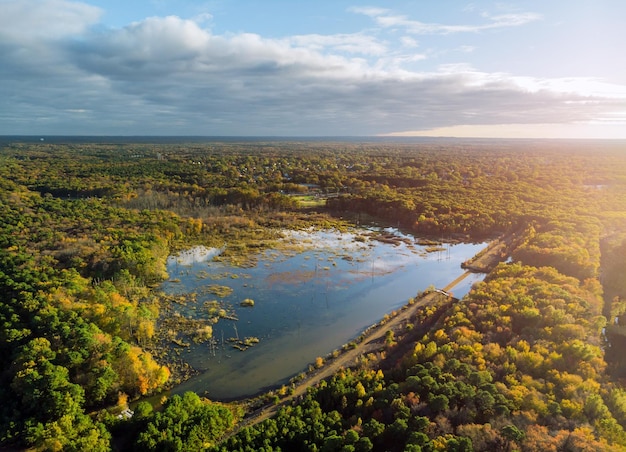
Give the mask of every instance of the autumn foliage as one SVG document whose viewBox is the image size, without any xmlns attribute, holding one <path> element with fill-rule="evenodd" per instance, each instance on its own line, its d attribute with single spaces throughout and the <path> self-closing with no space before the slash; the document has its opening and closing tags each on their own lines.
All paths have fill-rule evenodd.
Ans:
<svg viewBox="0 0 626 452">
<path fill-rule="evenodd" d="M 394 143 L 388 142 L 248 142 L 176 144 L 1 143 L 0 161 L 0 445 L 45 450 L 110 450 L 112 433 L 141 450 L 394 450 L 520 450 L 524 451 L 625 450 L 626 392 L 615 378 L 626 375 L 626 365 L 618 350 L 624 346 L 625 301 L 626 159 L 622 142 L 487 142 Z M 159 414 L 140 403 L 136 417 L 125 425 L 103 409 L 162 389 L 171 371 L 148 351 L 158 338 L 161 307 L 154 289 L 166 276 L 165 262 L 172 249 L 194 243 L 221 247 L 227 241 L 239 252 L 265 245 L 283 227 L 338 224 L 335 216 L 359 225 L 374 221 L 438 239 L 473 240 L 515 234 L 510 255 L 463 299 L 450 307 L 425 310 L 405 335 L 388 335 L 386 349 L 391 359 L 342 371 L 310 391 L 296 404 L 283 407 L 275 418 L 219 443 L 237 416 L 231 410 L 190 395 L 170 399 Z M 297 196 L 315 196 L 316 202 L 301 209 Z M 433 328 L 419 329 L 426 317 Z"/>
</svg>

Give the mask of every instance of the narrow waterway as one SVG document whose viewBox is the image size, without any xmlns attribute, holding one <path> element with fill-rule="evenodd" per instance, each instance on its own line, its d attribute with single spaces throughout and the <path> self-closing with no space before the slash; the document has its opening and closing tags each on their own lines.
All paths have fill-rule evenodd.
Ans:
<svg viewBox="0 0 626 452">
<path fill-rule="evenodd" d="M 357 232 L 316 231 L 289 233 L 280 249 L 265 252 L 257 256 L 257 264 L 251 268 L 236 268 L 210 259 L 220 250 L 198 250 L 168 260 L 168 271 L 172 279 L 163 285 L 163 290 L 171 294 L 197 293 L 197 301 L 176 307 L 181 315 L 198 317 L 206 315 L 206 302 L 217 300 L 239 320 L 221 319 L 213 328 L 214 345 L 193 344 L 183 352 L 185 359 L 202 372 L 176 388 L 173 392 L 193 391 L 220 400 L 244 397 L 284 383 L 303 370 L 319 356 L 325 356 L 354 338 L 367 327 L 430 286 L 443 287 L 463 273 L 461 263 L 476 254 L 485 244 L 447 244 L 436 248 L 417 245 L 415 238 L 387 230 L 383 241 L 379 236 Z M 227 342 L 230 337 L 256 337 L 260 342 L 245 351 L 236 350 Z M 471 274 L 451 290 L 457 298 L 463 296 L 481 276 Z M 205 289 L 218 284 L 229 289 L 221 297 Z M 254 300 L 254 307 L 239 306 L 243 299 Z"/>
</svg>

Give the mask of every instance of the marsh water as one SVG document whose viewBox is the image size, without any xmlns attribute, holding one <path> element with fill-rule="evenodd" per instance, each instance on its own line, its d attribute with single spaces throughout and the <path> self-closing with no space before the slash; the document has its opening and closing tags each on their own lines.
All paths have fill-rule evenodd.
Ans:
<svg viewBox="0 0 626 452">
<path fill-rule="evenodd" d="M 168 259 L 168 272 L 171 279 L 163 285 L 163 290 L 169 294 L 197 293 L 196 301 L 176 306 L 181 315 L 196 317 L 207 316 L 207 303 L 215 300 L 238 320 L 221 319 L 213 327 L 213 343 L 192 344 L 183 351 L 185 359 L 201 373 L 176 388 L 173 393 L 193 391 L 215 400 L 224 400 L 245 397 L 282 384 L 305 369 L 319 356 L 323 357 L 347 343 L 385 315 L 407 303 L 410 298 L 431 286 L 442 288 L 462 274 L 461 263 L 478 253 L 486 243 L 443 244 L 436 247 L 419 245 L 414 237 L 402 234 L 395 230 L 374 231 L 365 230 L 352 232 L 324 231 L 286 231 L 279 248 L 255 255 L 255 266 L 236 267 L 211 259 L 221 251 L 198 247 Z M 462 296 L 484 275 L 470 275 L 451 290 L 457 298 Z M 253 337 L 260 339 L 258 343 L 244 351 L 233 348 L 227 339 Z M 219 294 L 205 289 L 216 285 L 229 287 L 227 291 Z M 244 299 L 254 300 L 254 306 L 241 306 Z"/>
</svg>

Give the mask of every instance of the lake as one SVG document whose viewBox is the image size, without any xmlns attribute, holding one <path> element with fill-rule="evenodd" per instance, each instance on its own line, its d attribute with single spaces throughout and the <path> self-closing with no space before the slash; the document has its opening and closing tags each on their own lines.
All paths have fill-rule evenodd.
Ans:
<svg viewBox="0 0 626 452">
<path fill-rule="evenodd" d="M 356 337 L 365 329 L 430 286 L 442 288 L 462 274 L 461 263 L 472 257 L 485 247 L 485 243 L 467 243 L 443 244 L 437 247 L 418 245 L 415 238 L 393 229 L 347 231 L 285 231 L 278 250 L 268 250 L 255 256 L 255 265 L 249 268 L 234 267 L 212 259 L 222 250 L 195 248 L 168 259 L 168 273 L 172 279 L 163 284 L 162 289 L 169 294 L 197 293 L 197 301 L 175 306 L 175 310 L 186 316 L 208 316 L 206 303 L 216 299 L 239 320 L 220 319 L 213 327 L 214 345 L 193 343 L 183 351 L 185 359 L 201 373 L 175 388 L 172 393 L 193 391 L 215 400 L 226 400 L 249 396 L 280 385 L 306 369 L 319 356 L 324 357 Z M 460 298 L 468 292 L 475 281 L 482 280 L 484 275 L 471 274 L 452 289 L 454 296 Z M 227 340 L 231 338 L 257 337 L 259 343 L 243 351 L 233 348 Z M 230 289 L 218 295 L 206 289 L 217 285 Z M 254 307 L 240 306 L 244 299 L 254 300 Z"/>
</svg>

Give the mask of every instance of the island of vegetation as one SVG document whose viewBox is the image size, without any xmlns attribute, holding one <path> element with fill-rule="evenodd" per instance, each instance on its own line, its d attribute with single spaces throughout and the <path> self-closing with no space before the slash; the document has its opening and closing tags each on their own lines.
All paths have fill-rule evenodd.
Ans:
<svg viewBox="0 0 626 452">
<path fill-rule="evenodd" d="M 162 143 L 72 142 L 18 142 L 4 140 L 0 145 L 0 446 L 11 449 L 58 450 L 371 451 L 517 450 L 530 451 L 626 450 L 626 360 L 621 352 L 626 343 L 626 143 L 614 141 L 545 141 L 433 140 L 429 142 L 267 141 Z M 254 265 L 253 254 L 274 246 L 282 230 L 305 228 L 339 228 L 373 223 L 393 225 L 437 246 L 442 235 L 463 241 L 500 240 L 488 258 L 463 264 L 490 271 L 461 301 L 442 296 L 424 304 L 415 300 L 408 321 L 377 325 L 381 339 L 348 364 L 331 367 L 335 356 L 312 358 L 311 372 L 330 372 L 304 386 L 297 379 L 253 401 L 213 402 L 193 393 L 158 397 L 194 372 L 181 353 L 192 342 L 213 342 L 212 325 L 234 315 L 220 300 L 207 302 L 205 319 L 173 315 L 172 305 L 188 303 L 186 296 L 172 297 L 157 290 L 167 277 L 166 258 L 195 244 L 224 251 L 217 257 L 242 266 Z M 227 295 L 229 287 L 209 283 L 206 290 L 219 299 Z M 259 341 L 257 337 L 234 338 L 233 345 L 243 350 Z"/>
</svg>

